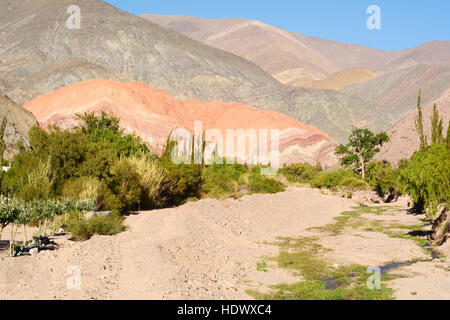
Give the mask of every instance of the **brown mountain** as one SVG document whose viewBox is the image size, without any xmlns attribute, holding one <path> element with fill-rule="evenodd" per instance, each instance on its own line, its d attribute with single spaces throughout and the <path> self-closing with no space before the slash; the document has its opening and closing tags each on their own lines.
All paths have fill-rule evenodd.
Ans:
<svg viewBox="0 0 450 320">
<path fill-rule="evenodd" d="M 319 53 L 313 50 L 297 39 L 288 31 L 265 24 L 259 21 L 251 21 L 243 19 L 222 19 L 216 20 L 182 16 L 142 15 L 146 19 L 186 35 L 211 46 L 233 53 L 257 64 L 280 81 L 287 84 L 292 84 L 304 79 L 318 80 L 326 78 L 328 74 L 341 70 Z"/>
<path fill-rule="evenodd" d="M 364 82 L 377 76 L 375 73 L 367 69 L 351 68 L 353 69 L 345 69 L 337 72 L 330 75 L 326 78 L 322 80 L 313 80 L 307 81 L 294 83 L 295 86 L 303 86 L 313 88 L 321 89 L 338 90 L 350 85 Z"/>
<path fill-rule="evenodd" d="M 288 116 L 272 111 L 261 110 L 238 103 L 206 102 L 191 100 L 184 101 L 176 99 L 164 91 L 155 89 L 139 82 L 128 82 L 124 83 L 107 80 L 90 80 L 67 86 L 49 94 L 41 95 L 23 106 L 33 113 L 44 128 L 53 123 L 64 128 L 69 128 L 76 124 L 75 114 L 87 112 L 104 110 L 112 113 L 121 119 L 121 125 L 129 132 L 135 132 L 157 150 L 161 149 L 171 131 L 176 128 L 184 128 L 193 133 L 195 121 L 202 121 L 202 129 L 218 129 L 224 137 L 224 147 L 228 138 L 235 139 L 226 135 L 228 130 L 242 129 L 246 131 L 253 128 L 257 133 L 261 129 L 270 130 L 275 129 L 280 130 L 280 150 L 281 164 L 288 164 L 296 162 L 320 163 L 331 166 L 337 163 L 334 152 L 337 142 L 316 128 L 302 123 Z M 270 140 L 267 144 L 270 151 Z M 252 155 L 255 150 L 251 150 Z"/>
<path fill-rule="evenodd" d="M 386 121 L 393 123 L 413 111 L 416 106 L 419 90 L 422 89 L 422 97 L 424 105 L 432 102 L 439 98 L 447 89 L 450 89 L 450 66 L 436 65 L 432 66 L 424 65 L 418 65 L 387 74 L 375 78 L 361 83 L 348 86 L 340 90 L 342 92 L 348 95 L 361 98 L 375 103 L 381 107 L 382 113 Z"/>
<path fill-rule="evenodd" d="M 382 74 L 421 64 L 431 65 L 435 64 L 450 65 L 450 41 L 438 41 L 430 42 L 414 48 L 400 51 L 383 51 L 360 45 L 348 44 L 330 40 L 316 38 L 294 32 L 288 31 L 256 21 L 251 21 L 239 18 L 225 19 L 207 19 L 185 16 L 157 15 L 141 15 L 145 18 L 160 25 L 176 31 L 207 44 L 236 54 L 254 62 L 283 83 L 305 85 L 306 80 L 321 80 L 336 72 L 344 69 L 361 68 L 368 69 L 378 74 Z"/>
<path fill-rule="evenodd" d="M 283 85 L 254 63 L 230 53 L 206 45 L 171 30 L 166 29 L 140 17 L 127 13 L 99 0 L 1 0 L 0 5 L 0 74 L 5 92 L 21 105 L 38 95 L 51 92 L 66 85 L 89 79 L 102 78 L 123 81 L 138 81 L 159 89 L 165 90 L 178 99 L 194 99 L 204 101 L 238 102 L 267 110 L 275 110 L 317 127 L 342 141 L 346 139 L 353 124 L 363 121 L 375 129 L 384 128 L 383 119 L 379 119 L 372 113 L 378 106 L 357 98 L 349 98 L 344 94 L 332 91 L 295 88 Z M 79 5 L 82 14 L 81 29 L 72 31 L 66 27 L 67 9 L 71 5 Z M 320 57 L 311 52 L 306 55 L 314 61 Z"/>
<path fill-rule="evenodd" d="M 392 141 L 384 146 L 376 158 L 382 160 L 387 160 L 395 164 L 400 160 L 410 158 L 414 153 L 420 149 L 420 141 L 415 126 L 415 120 L 417 116 L 417 110 L 415 110 L 402 119 L 395 123 L 387 132 L 391 140 Z M 445 135 L 450 117 L 450 89 L 448 89 L 435 101 L 423 107 L 424 128 L 429 140 L 431 136 L 431 123 L 430 119 L 433 111 L 433 105 L 436 104 L 441 118 L 444 118 L 444 135 Z"/>
<path fill-rule="evenodd" d="M 0 120 L 1 122 L 6 114 L 7 120 L 7 125 L 5 131 L 4 139 L 6 143 L 6 149 L 4 155 L 5 159 L 9 159 L 19 150 L 17 145 L 21 140 L 26 147 L 28 144 L 28 132 L 31 127 L 38 124 L 32 113 L 22 108 L 6 96 L 0 93 Z"/>
</svg>

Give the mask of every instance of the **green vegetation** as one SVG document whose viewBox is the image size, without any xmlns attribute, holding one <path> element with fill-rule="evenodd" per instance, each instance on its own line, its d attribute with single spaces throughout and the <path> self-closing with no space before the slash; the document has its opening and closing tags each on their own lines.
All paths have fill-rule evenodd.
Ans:
<svg viewBox="0 0 450 320">
<path fill-rule="evenodd" d="M 263 294 L 253 290 L 248 290 L 247 293 L 257 299 L 270 300 L 388 300 L 393 299 L 393 291 L 381 283 L 381 290 L 370 290 L 367 285 L 367 281 L 371 274 L 367 272 L 367 268 L 359 265 L 339 266 L 333 266 L 322 257 L 327 251 L 322 246 L 316 243 L 316 238 L 281 238 L 275 243 L 280 249 L 280 253 L 278 257 L 274 258 L 280 268 L 291 270 L 303 280 L 292 284 L 282 284 L 271 286 L 272 292 Z M 392 275 L 384 274 L 382 279 L 387 280 L 392 279 Z"/>
<path fill-rule="evenodd" d="M 114 214 L 114 213 L 110 216 L 106 216 L 98 214 L 94 214 L 93 216 L 86 220 L 83 214 L 77 211 L 73 211 L 70 215 L 65 227 L 72 235 L 72 239 L 76 241 L 82 241 L 90 239 L 94 235 L 114 235 L 119 233 L 125 231 L 126 228 L 123 223 L 124 217 L 118 214 Z"/>
<path fill-rule="evenodd" d="M 384 143 L 389 142 L 389 137 L 383 132 L 376 135 L 367 129 L 354 128 L 349 138 L 349 142 L 345 145 L 339 145 L 336 149 L 336 155 L 342 155 L 341 165 L 345 167 L 353 167 L 355 172 L 361 172 L 363 180 L 365 177 L 366 166 L 380 150 L 380 148 Z"/>
<path fill-rule="evenodd" d="M 341 189 L 353 191 L 358 190 L 365 189 L 369 188 L 367 184 L 361 177 L 350 170 L 340 169 L 330 172 L 322 172 L 316 175 L 311 182 L 311 185 L 316 188 L 327 188 L 333 190 L 341 190 Z"/>
<path fill-rule="evenodd" d="M 409 165 L 409 161 L 401 161 L 399 164 L 399 168 L 393 168 L 389 162 L 385 161 L 375 161 L 367 164 L 366 180 L 371 187 L 377 192 L 379 196 L 383 197 L 387 196 L 387 202 L 397 199 L 401 195 L 406 193 L 407 173 L 407 169 Z"/>
<path fill-rule="evenodd" d="M 323 170 L 320 164 L 313 166 L 308 164 L 298 163 L 290 166 L 286 166 L 280 169 L 279 173 L 285 176 L 289 182 L 294 183 L 310 183 L 317 174 Z"/>
<path fill-rule="evenodd" d="M 271 178 L 261 175 L 261 171 L 262 167 L 260 166 L 255 166 L 250 169 L 249 182 L 249 191 L 252 193 L 268 193 L 272 194 L 284 191 L 285 190 L 284 186 L 281 182 Z"/>
</svg>

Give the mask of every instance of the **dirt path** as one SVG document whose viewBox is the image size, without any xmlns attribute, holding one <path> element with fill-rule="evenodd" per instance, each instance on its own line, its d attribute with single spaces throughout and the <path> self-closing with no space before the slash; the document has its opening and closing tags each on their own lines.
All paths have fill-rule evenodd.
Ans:
<svg viewBox="0 0 450 320">
<path fill-rule="evenodd" d="M 356 204 L 348 199 L 324 195 L 316 190 L 304 188 L 291 188 L 287 192 L 274 195 L 254 195 L 235 200 L 218 201 L 209 199 L 187 204 L 182 207 L 141 213 L 127 218 L 126 223 L 129 227 L 128 231 L 113 237 L 97 236 L 83 243 L 75 243 L 59 237 L 60 250 L 41 252 L 34 257 L 6 258 L 0 261 L 0 299 L 249 299 L 245 289 L 263 290 L 269 285 L 284 282 L 294 282 L 299 280 L 286 270 L 271 267 L 268 273 L 257 271 L 256 264 L 265 256 L 276 256 L 279 248 L 262 243 L 281 237 L 297 237 L 312 233 L 306 229 L 332 224 L 341 212 L 349 210 Z M 379 265 L 400 259 L 418 258 L 424 252 L 410 240 L 390 238 L 377 232 L 362 235 L 324 236 L 322 245 L 333 249 L 330 259 L 344 263 L 357 259 L 359 264 Z M 400 290 L 399 298 L 410 298 L 412 293 L 407 290 L 409 283 L 406 278 L 396 280 L 395 286 Z M 67 283 L 80 271 L 80 289 L 68 289 Z M 433 275 L 437 280 L 449 276 L 446 270 L 432 267 L 438 272 Z M 414 291 L 420 292 L 419 287 L 428 281 L 414 275 L 413 280 L 420 283 Z M 444 298 L 446 282 L 441 280 L 439 294 Z M 387 220 L 403 216 L 398 212 L 398 217 L 386 216 Z M 429 296 L 417 294 L 416 298 L 426 298 Z M 404 215 L 409 219 L 418 219 Z"/>
</svg>

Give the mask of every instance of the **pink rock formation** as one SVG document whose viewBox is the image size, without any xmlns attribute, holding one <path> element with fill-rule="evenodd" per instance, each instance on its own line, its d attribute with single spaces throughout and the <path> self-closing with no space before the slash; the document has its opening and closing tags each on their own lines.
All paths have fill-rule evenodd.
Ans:
<svg viewBox="0 0 450 320">
<path fill-rule="evenodd" d="M 280 131 L 279 151 L 281 165 L 299 162 L 305 162 L 313 164 L 319 162 L 325 166 L 332 166 L 336 164 L 337 160 L 333 153 L 336 143 L 331 137 L 314 127 L 302 123 L 291 117 L 272 111 L 262 110 L 238 103 L 212 102 L 206 102 L 190 100 L 186 101 L 177 100 L 164 91 L 155 89 L 141 83 L 135 82 L 122 83 L 109 80 L 90 80 L 67 86 L 49 94 L 41 95 L 24 105 L 24 108 L 32 112 L 42 127 L 46 128 L 49 124 L 55 124 L 63 128 L 69 128 L 76 125 L 75 113 L 106 111 L 112 113 L 121 120 L 121 126 L 128 132 L 134 132 L 155 149 L 159 151 L 173 129 L 181 127 L 193 133 L 195 121 L 202 121 L 202 130 L 217 129 L 226 137 L 226 131 L 241 129 L 245 131 L 253 128 L 257 133 L 261 129 L 269 130 L 268 150 L 270 151 L 270 130 L 276 129 Z M 256 150 L 250 150 L 245 153 L 248 154 Z"/>
</svg>

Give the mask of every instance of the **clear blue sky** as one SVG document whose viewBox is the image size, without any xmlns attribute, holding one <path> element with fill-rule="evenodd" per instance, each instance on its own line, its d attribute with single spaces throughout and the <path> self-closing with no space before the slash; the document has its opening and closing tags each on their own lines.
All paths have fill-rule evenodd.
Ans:
<svg viewBox="0 0 450 320">
<path fill-rule="evenodd" d="M 425 42 L 436 40 L 450 40 L 450 0 L 299 0 L 225 0 L 221 1 L 213 0 L 105 0 L 110 4 L 134 14 L 152 13 L 157 14 L 178 14 L 209 18 L 218 18 L 241 17 L 254 20 L 259 20 L 275 26 L 313 36 L 350 43 L 361 44 L 384 50 L 400 50 L 416 46 Z M 365 12 L 370 5 L 378 5 L 381 10 L 381 30 L 369 30 L 366 26 L 366 22 L 369 15 Z"/>
</svg>

